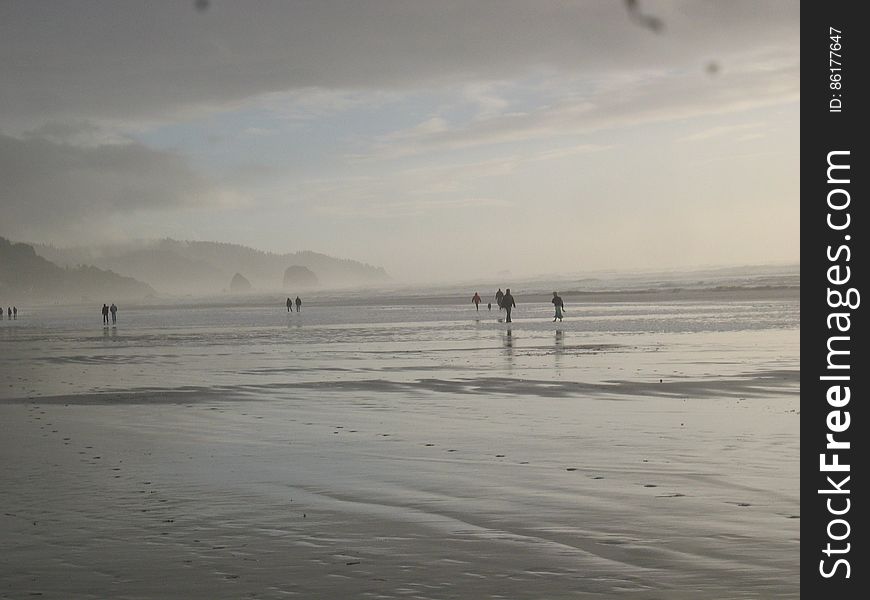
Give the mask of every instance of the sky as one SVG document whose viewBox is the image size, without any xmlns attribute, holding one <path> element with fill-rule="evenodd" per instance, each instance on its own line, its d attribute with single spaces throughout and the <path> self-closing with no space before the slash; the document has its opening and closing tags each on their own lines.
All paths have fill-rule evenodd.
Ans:
<svg viewBox="0 0 870 600">
<path fill-rule="evenodd" d="M 772 0 L 440 0 L 184 1 L 57 1 L 1 0 L 0 19 L 0 235 L 19 241 L 69 246 L 165 237 L 232 242 L 274 252 L 311 250 L 381 266 L 400 281 L 448 281 L 509 274 L 516 276 L 799 262 L 799 2 Z"/>
</svg>

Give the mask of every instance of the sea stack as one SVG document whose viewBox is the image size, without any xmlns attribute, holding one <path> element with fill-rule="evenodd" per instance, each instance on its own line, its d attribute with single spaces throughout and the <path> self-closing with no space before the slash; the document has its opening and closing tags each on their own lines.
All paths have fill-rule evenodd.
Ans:
<svg viewBox="0 0 870 600">
<path fill-rule="evenodd" d="M 248 279 L 239 273 L 236 273 L 233 277 L 230 283 L 230 291 L 236 293 L 247 292 L 251 291 L 252 287 Z"/>
<path fill-rule="evenodd" d="M 297 265 L 289 266 L 285 271 L 283 281 L 285 287 L 302 288 L 309 288 L 316 287 L 319 282 L 318 278 L 315 273 L 306 267 Z"/>
</svg>

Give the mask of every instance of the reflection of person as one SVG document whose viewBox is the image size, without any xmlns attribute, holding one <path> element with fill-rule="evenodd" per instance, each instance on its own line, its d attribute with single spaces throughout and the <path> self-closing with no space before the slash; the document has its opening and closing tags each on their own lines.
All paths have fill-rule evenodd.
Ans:
<svg viewBox="0 0 870 600">
<path fill-rule="evenodd" d="M 510 288 L 507 288 L 505 293 L 501 301 L 501 307 L 506 310 L 506 317 L 505 322 L 509 323 L 512 322 L 511 318 L 511 314 L 512 308 L 516 308 L 516 304 L 511 292 Z"/>
<path fill-rule="evenodd" d="M 296 311 L 296 312 L 300 312 L 302 303 L 302 301 L 298 295 L 295 299 Z"/>
<path fill-rule="evenodd" d="M 563 318 L 564 303 L 561 297 L 554 290 L 553 295 L 553 299 L 550 301 L 554 304 L 555 310 L 555 314 L 553 322 L 555 322 L 557 318 L 561 322 Z"/>
<path fill-rule="evenodd" d="M 112 319 L 112 325 L 116 324 L 116 318 L 117 310 L 118 310 L 117 306 L 113 303 L 110 308 L 111 315 Z"/>
<path fill-rule="evenodd" d="M 478 292 L 475 292 L 474 296 L 472 298 L 472 302 L 475 306 L 477 311 L 479 311 L 479 305 L 481 301 L 481 297 L 480 297 Z"/>
<path fill-rule="evenodd" d="M 104 325 L 108 325 L 109 319 L 109 307 L 104 302 L 104 304 L 101 310 Z"/>
<path fill-rule="evenodd" d="M 287 311 L 290 312 L 291 312 L 292 308 L 292 302 L 290 298 L 289 297 L 286 299 L 286 303 Z"/>
</svg>

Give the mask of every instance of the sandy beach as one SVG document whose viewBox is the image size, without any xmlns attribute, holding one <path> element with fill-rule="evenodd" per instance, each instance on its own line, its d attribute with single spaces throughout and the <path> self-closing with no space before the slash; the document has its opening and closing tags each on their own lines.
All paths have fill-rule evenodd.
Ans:
<svg viewBox="0 0 870 600">
<path fill-rule="evenodd" d="M 462 306 L 429 311 L 377 305 L 310 308 L 291 316 L 267 305 L 236 315 L 224 308 L 122 310 L 117 330 L 101 330 L 85 309 L 59 317 L 47 309 L 3 325 L 0 404 L 1 598 L 799 598 L 799 302 L 788 297 L 740 300 L 713 299 L 666 303 L 568 303 L 568 320 L 553 325 L 548 307 L 521 306 L 510 329 L 493 314 Z"/>
</svg>

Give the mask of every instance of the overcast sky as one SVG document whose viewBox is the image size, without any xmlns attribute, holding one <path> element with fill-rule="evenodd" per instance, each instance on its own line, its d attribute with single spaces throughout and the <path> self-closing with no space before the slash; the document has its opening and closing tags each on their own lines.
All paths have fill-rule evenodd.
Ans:
<svg viewBox="0 0 870 600">
<path fill-rule="evenodd" d="M 609 270 L 799 261 L 799 5 L 797 1 L 685 0 L 628 3 L 616 0 L 332 0 L 253 2 L 211 0 L 204 11 L 185 0 L 160 2 L 1 0 L 0 11 L 0 234 L 15 240 L 68 245 L 156 237 L 227 241 L 279 252 L 307 249 L 381 265 L 400 280 L 440 280 L 490 276 L 506 270 L 517 276 Z"/>
</svg>

